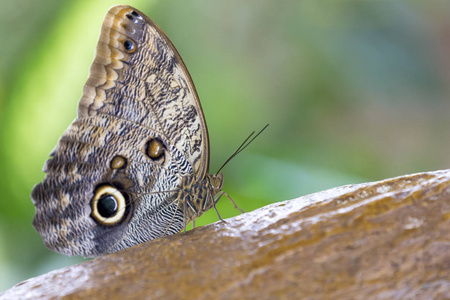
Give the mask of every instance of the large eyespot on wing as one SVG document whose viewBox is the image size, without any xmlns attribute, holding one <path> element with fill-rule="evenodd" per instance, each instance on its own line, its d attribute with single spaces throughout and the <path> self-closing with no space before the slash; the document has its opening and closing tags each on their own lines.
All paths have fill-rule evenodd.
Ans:
<svg viewBox="0 0 450 300">
<path fill-rule="evenodd" d="M 79 118 L 83 118 L 95 115 L 104 114 L 128 120 L 162 134 L 167 142 L 176 147 L 190 164 L 193 175 L 199 179 L 203 178 L 208 170 L 209 162 L 209 143 L 207 129 L 201 106 L 195 87 L 182 59 L 171 42 L 159 27 L 150 19 L 137 9 L 127 6 L 119 5 L 111 8 L 108 12 L 103 23 L 94 59 L 90 69 L 90 74 L 83 90 L 83 95 L 80 100 L 78 112 Z"/>
<path fill-rule="evenodd" d="M 93 199 L 91 201 L 92 211 L 91 215 L 95 221 L 104 226 L 113 226 L 122 221 L 125 215 L 126 209 L 126 201 L 124 195 L 120 191 L 113 187 L 109 185 L 105 185 L 98 187 L 95 191 Z"/>
</svg>

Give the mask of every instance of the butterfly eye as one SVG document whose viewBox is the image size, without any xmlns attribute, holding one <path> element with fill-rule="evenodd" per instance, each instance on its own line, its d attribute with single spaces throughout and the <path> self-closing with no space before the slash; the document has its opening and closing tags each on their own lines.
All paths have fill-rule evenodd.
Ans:
<svg viewBox="0 0 450 300">
<path fill-rule="evenodd" d="M 164 153 L 165 151 L 164 145 L 159 141 L 155 139 L 151 139 L 147 144 L 147 150 L 146 152 L 149 157 L 153 160 L 159 159 Z"/>
<path fill-rule="evenodd" d="M 127 159 L 121 156 L 115 156 L 111 162 L 110 167 L 113 169 L 121 169 L 126 167 L 127 163 Z"/>
<path fill-rule="evenodd" d="M 133 53 L 136 49 L 135 43 L 134 42 L 130 40 L 126 40 L 124 43 L 124 47 L 126 51 L 126 52 L 131 53 Z"/>
<path fill-rule="evenodd" d="M 92 212 L 91 216 L 99 223 L 106 226 L 111 226 L 116 224 L 122 220 L 125 214 L 125 210 L 126 202 L 124 197 L 122 193 L 115 188 L 109 185 L 104 185 L 96 189 L 94 196 L 91 203 L 92 208 Z"/>
</svg>

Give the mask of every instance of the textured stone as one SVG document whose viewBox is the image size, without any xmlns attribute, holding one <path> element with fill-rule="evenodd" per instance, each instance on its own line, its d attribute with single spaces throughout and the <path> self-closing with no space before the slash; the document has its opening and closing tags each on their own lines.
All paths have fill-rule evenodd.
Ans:
<svg viewBox="0 0 450 300">
<path fill-rule="evenodd" d="M 70 299 L 184 299 L 330 299 L 409 299 L 450 299 L 450 170 L 404 176 L 379 182 L 345 186 L 270 205 L 249 213 L 187 232 L 158 239 L 84 263 L 54 271 L 21 283 L 2 294 L 0 299 L 32 299 L 66 297 Z"/>
</svg>

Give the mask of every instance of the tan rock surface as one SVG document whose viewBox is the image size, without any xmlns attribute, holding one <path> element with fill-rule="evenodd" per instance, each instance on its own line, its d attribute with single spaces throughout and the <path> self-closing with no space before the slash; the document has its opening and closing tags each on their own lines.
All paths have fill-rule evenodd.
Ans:
<svg viewBox="0 0 450 300">
<path fill-rule="evenodd" d="M 379 182 L 342 187 L 267 206 L 249 213 L 188 232 L 151 241 L 115 254 L 104 256 L 82 264 L 54 271 L 21 283 L 2 294 L 0 299 L 30 299 L 62 297 L 66 299 L 313 299 L 450 299 L 450 170 L 404 176 Z"/>
</svg>

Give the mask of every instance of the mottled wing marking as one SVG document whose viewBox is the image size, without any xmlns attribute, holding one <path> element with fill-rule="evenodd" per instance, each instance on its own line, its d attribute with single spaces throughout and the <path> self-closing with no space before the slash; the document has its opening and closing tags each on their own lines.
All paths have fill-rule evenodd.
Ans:
<svg viewBox="0 0 450 300">
<path fill-rule="evenodd" d="M 207 172 L 209 161 L 209 144 L 206 125 L 198 96 L 189 74 L 180 56 L 177 51 L 159 27 L 142 13 L 133 8 L 126 6 L 114 6 L 107 14 L 103 23 L 94 61 L 90 70 L 90 75 L 84 88 L 83 95 L 79 103 L 79 118 L 102 114 L 112 115 L 132 121 L 149 128 L 164 135 L 166 141 L 176 147 L 190 164 L 197 179 L 202 179 Z M 137 50 L 133 53 L 126 53 L 123 44 L 126 40 L 131 40 L 136 44 Z M 130 15 L 132 11 L 136 11 L 139 16 Z"/>
</svg>

